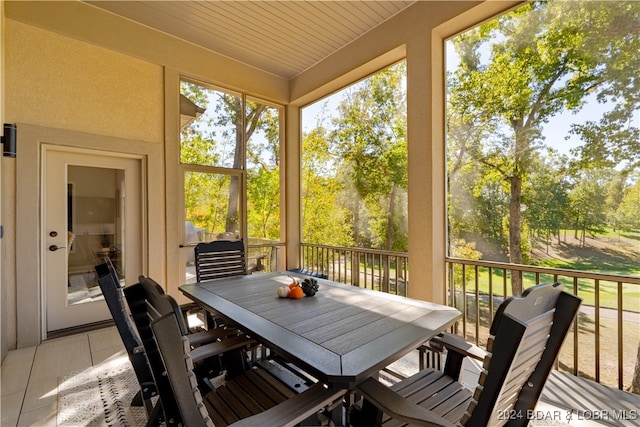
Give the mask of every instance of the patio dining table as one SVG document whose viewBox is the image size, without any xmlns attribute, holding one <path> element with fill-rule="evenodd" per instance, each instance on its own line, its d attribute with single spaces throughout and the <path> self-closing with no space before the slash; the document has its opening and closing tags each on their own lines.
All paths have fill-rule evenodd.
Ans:
<svg viewBox="0 0 640 427">
<path fill-rule="evenodd" d="M 451 307 L 342 284 L 317 278 L 319 289 L 315 296 L 306 296 L 300 299 L 278 298 L 277 288 L 291 284 L 293 275 L 302 281 L 306 276 L 283 272 L 248 275 L 183 285 L 179 288 L 185 295 L 205 308 L 240 326 L 247 334 L 325 383 L 335 387 L 350 388 L 403 356 L 454 323 L 462 314 Z"/>
</svg>

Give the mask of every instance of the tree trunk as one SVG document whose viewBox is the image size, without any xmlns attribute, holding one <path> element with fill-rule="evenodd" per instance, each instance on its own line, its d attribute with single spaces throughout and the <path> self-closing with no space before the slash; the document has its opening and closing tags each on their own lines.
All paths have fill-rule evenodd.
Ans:
<svg viewBox="0 0 640 427">
<path fill-rule="evenodd" d="M 239 227 L 239 204 L 240 182 L 238 175 L 233 175 L 230 177 L 229 196 L 228 207 L 226 219 L 225 230 L 227 232 L 234 232 L 232 233 L 240 232 Z"/>
<path fill-rule="evenodd" d="M 631 392 L 636 394 L 640 394 L 640 344 L 639 342 L 638 347 L 637 356 L 634 373 L 631 386 Z"/>
<path fill-rule="evenodd" d="M 510 193 L 509 216 L 509 248 L 510 262 L 514 264 L 522 264 L 521 238 L 521 208 L 522 186 L 522 178 L 516 174 L 510 178 Z M 512 270 L 511 279 L 513 295 L 520 295 L 523 290 L 522 277 L 519 271 Z"/>
<path fill-rule="evenodd" d="M 225 228 L 225 232 L 236 232 L 241 233 L 239 225 L 239 220 L 240 182 L 240 177 L 237 175 L 230 175 L 230 181 L 227 212 Z M 241 114 L 241 104 L 240 104 L 236 113 L 235 130 L 235 145 L 233 169 L 242 169 L 243 139 L 243 118 Z"/>
<path fill-rule="evenodd" d="M 389 204 L 389 209 L 387 215 L 387 226 L 386 235 L 385 250 L 391 251 L 392 249 L 393 237 L 395 233 L 394 220 L 396 208 L 397 190 L 395 182 L 392 186 L 392 190 L 390 195 Z"/>
<path fill-rule="evenodd" d="M 353 207 L 354 205 L 353 212 L 354 217 L 353 222 L 354 226 L 353 227 L 353 237 L 356 247 L 360 247 L 360 214 L 359 210 L 360 206 L 360 199 L 359 195 L 355 195 Z"/>
<path fill-rule="evenodd" d="M 246 146 L 245 142 L 249 140 L 259 125 L 261 116 L 266 109 L 266 105 L 259 105 L 256 109 L 252 110 L 245 115 L 243 108 L 243 103 L 241 99 L 234 96 L 230 96 L 225 98 L 228 105 L 229 112 L 235 119 L 234 123 L 235 129 L 235 145 L 233 169 L 244 169 L 243 158 L 244 150 L 246 150 Z M 239 209 L 241 185 L 241 181 L 239 175 L 230 175 L 230 181 L 228 207 L 225 228 L 226 232 L 234 232 L 243 233 L 240 229 L 240 218 Z M 245 133 L 244 126 L 247 125 Z"/>
</svg>

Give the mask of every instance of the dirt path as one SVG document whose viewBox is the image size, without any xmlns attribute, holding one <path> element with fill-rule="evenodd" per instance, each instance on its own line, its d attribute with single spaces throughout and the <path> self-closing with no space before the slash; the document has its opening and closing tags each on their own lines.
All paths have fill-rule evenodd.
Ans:
<svg viewBox="0 0 640 427">
<path fill-rule="evenodd" d="M 640 312 L 623 311 L 622 317 L 624 322 L 640 323 Z M 617 309 L 600 308 L 600 316 L 606 318 L 613 319 L 617 319 L 618 313 Z M 579 312 L 583 314 L 587 315 L 591 317 L 595 317 L 595 307 L 588 305 L 581 305 Z"/>
<path fill-rule="evenodd" d="M 587 237 L 583 246 L 579 240 L 574 237 L 574 232 L 561 233 L 560 242 L 555 238 L 548 245 L 538 244 L 532 251 L 532 258 L 540 260 L 545 259 L 554 259 L 582 265 L 593 265 L 595 271 L 599 267 L 609 267 L 613 270 L 633 269 L 640 270 L 640 239 L 626 236 L 614 237 Z"/>
</svg>

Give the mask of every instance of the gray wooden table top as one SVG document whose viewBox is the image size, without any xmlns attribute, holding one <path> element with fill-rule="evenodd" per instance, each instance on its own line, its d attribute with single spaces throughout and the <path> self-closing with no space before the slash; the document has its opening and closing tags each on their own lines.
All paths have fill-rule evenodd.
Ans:
<svg viewBox="0 0 640 427">
<path fill-rule="evenodd" d="M 186 296 L 235 323 L 254 338 L 323 381 L 343 387 L 351 387 L 401 357 L 455 322 L 462 315 L 454 308 L 318 279 L 320 288 L 315 296 L 298 299 L 277 298 L 276 289 L 292 282 L 289 276 L 304 277 L 287 272 L 250 275 L 185 285 L 179 288 Z"/>
</svg>

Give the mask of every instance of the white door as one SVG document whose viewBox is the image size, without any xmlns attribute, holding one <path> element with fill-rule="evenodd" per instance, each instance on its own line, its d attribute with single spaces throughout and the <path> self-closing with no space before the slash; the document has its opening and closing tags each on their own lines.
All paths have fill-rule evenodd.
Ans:
<svg viewBox="0 0 640 427">
<path fill-rule="evenodd" d="M 106 320 L 111 317 L 97 282 L 94 267 L 109 256 L 125 283 L 134 283 L 142 272 L 142 159 L 62 150 L 45 146 L 43 157 L 43 257 L 44 261 L 43 276 L 46 305 L 46 330 L 49 332 Z"/>
</svg>

